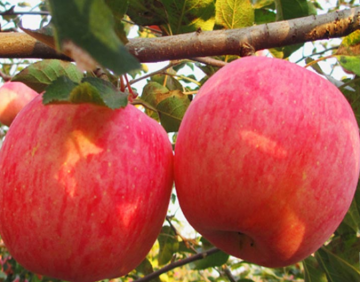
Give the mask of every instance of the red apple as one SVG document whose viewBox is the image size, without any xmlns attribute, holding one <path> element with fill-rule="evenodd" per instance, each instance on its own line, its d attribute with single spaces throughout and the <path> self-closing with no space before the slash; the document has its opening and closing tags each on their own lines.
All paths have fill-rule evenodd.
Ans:
<svg viewBox="0 0 360 282">
<path fill-rule="evenodd" d="M 181 208 L 192 226 L 216 246 L 232 255 L 257 264 L 269 267 L 281 267 L 295 263 L 305 258 L 315 251 L 331 236 L 342 220 L 348 209 L 354 195 L 359 175 L 360 144 L 358 126 L 351 107 L 338 89 L 326 80 L 315 74 L 287 61 L 262 57 L 250 57 L 237 60 L 222 68 L 204 84 L 186 112 L 179 130 L 175 150 L 175 183 Z"/>
<path fill-rule="evenodd" d="M 29 103 L 29 102 L 39 94 L 24 84 L 20 82 L 5 82 L 0 88 L 0 123 L 5 125 L 10 126 L 12 122 L 16 116 L 25 105 Z"/>
<path fill-rule="evenodd" d="M 131 105 L 119 110 L 88 104 L 43 105 L 41 95 L 25 107 L 14 121 L 7 134 L 0 155 L 0 233 L 11 255 L 22 265 L 30 271 L 55 278 L 72 281 L 92 281 L 125 275 L 139 264 L 150 250 L 159 233 L 166 214 L 173 182 L 172 169 L 173 156 L 171 144 L 165 131 L 158 123 Z"/>
</svg>

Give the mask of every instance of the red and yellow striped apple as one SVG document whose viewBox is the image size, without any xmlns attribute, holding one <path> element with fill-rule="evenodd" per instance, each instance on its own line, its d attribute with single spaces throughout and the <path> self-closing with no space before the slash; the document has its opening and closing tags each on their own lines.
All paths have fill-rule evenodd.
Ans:
<svg viewBox="0 0 360 282">
<path fill-rule="evenodd" d="M 19 82 L 5 82 L 0 88 L 0 123 L 5 125 L 10 126 L 12 122 L 21 109 L 37 96 L 38 96 L 38 93 L 23 83 Z"/>
<path fill-rule="evenodd" d="M 318 75 L 287 61 L 262 57 L 250 57 L 237 60 L 222 68 L 204 84 L 186 112 L 180 127 L 175 148 L 175 185 L 181 207 L 190 224 L 217 247 L 232 255 L 257 264 L 269 267 L 281 267 L 295 263 L 305 258 L 318 249 L 332 234 L 341 222 L 349 207 L 354 195 L 359 175 L 359 131 L 352 109 L 340 91 L 333 85 Z"/>
<path fill-rule="evenodd" d="M 44 106 L 40 95 L 27 105 L 18 115 L 9 130 L 0 153 L 0 233 L 11 255 L 26 268 L 36 273 L 70 281 L 94 281 L 124 275 L 136 267 L 143 260 L 157 238 L 166 215 L 173 181 L 173 157 L 172 146 L 164 129 L 155 121 L 131 105 L 115 110 L 90 104 L 62 104 Z"/>
</svg>

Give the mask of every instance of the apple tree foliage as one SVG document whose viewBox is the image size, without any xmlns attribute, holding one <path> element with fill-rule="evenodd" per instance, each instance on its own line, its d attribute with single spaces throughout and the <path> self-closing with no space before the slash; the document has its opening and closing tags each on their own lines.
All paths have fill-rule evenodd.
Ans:
<svg viewBox="0 0 360 282">
<path fill-rule="evenodd" d="M 223 53 L 212 57 L 212 61 L 192 55 L 192 50 L 187 50 L 189 56 L 170 61 L 167 67 L 152 73 L 147 72 L 146 60 L 138 60 L 136 45 L 133 53 L 128 52 L 129 34 L 145 40 L 167 37 L 170 41 L 176 35 L 188 33 L 200 33 L 205 31 L 239 29 L 286 20 L 329 13 L 339 9 L 359 8 L 358 1 L 276 0 L 72 0 L 62 1 L 41 1 L 34 7 L 25 1 L 12 6 L 12 1 L 0 1 L 0 8 L 3 21 L 2 33 L 11 31 L 24 32 L 41 42 L 64 53 L 67 59 L 27 59 L 3 58 L 0 63 L 2 80 L 21 81 L 40 93 L 44 91 L 44 103 L 61 102 L 89 102 L 113 108 L 123 107 L 130 102 L 136 105 L 163 125 L 175 145 L 177 132 L 182 118 L 198 89 L 223 64 L 239 57 L 235 55 Z M 343 221 L 329 241 L 313 255 L 295 265 L 279 269 L 260 267 L 230 256 L 216 249 L 189 226 L 181 216 L 175 192 L 172 196 L 168 215 L 157 241 L 144 261 L 126 276 L 110 281 L 151 281 L 196 281 L 224 281 L 253 282 L 257 281 L 360 282 L 360 189 L 359 187 L 351 206 Z M 289 60 L 311 69 L 326 78 L 340 89 L 349 101 L 360 123 L 360 25 L 357 30 L 337 40 L 308 41 L 295 44 L 280 44 L 263 52 L 255 53 L 251 48 L 247 55 L 264 55 Z M 26 271 L 9 255 L 5 245 L 0 240 L 0 281 L 57 281 Z M 41 19 L 37 31 L 22 26 L 20 9 L 36 13 Z M 131 84 L 140 80 L 145 82 L 142 89 L 133 89 L 127 86 L 127 78 Z M 7 127 L 0 126 L 1 139 L 6 136 Z M 169 56 L 164 52 L 162 60 L 157 58 L 152 61 L 165 61 Z M 75 60 L 80 69 L 69 61 Z M 261 40 L 266 43 L 266 37 Z"/>
</svg>

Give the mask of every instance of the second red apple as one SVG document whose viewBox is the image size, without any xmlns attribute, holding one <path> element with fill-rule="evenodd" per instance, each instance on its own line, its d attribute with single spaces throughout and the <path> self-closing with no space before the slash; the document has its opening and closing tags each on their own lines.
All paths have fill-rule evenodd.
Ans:
<svg viewBox="0 0 360 282">
<path fill-rule="evenodd" d="M 249 57 L 234 61 L 221 69 L 204 84 L 186 112 L 179 130 L 175 150 L 175 183 L 181 208 L 191 225 L 216 246 L 232 255 L 257 264 L 269 267 L 281 267 L 298 262 L 317 250 L 331 236 L 346 214 L 354 195 L 359 175 L 359 165 L 360 147 L 358 126 L 351 107 L 338 89 L 328 81 L 313 73 L 287 61 L 262 57 Z"/>
<path fill-rule="evenodd" d="M 10 126 L 12 122 L 21 109 L 39 94 L 33 90 L 22 82 L 5 82 L 0 88 L 0 123 L 1 123 L 7 126 Z"/>
</svg>

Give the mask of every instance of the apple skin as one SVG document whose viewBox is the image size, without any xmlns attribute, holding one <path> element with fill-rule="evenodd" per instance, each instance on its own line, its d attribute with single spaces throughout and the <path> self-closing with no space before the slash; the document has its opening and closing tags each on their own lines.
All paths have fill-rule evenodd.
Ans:
<svg viewBox="0 0 360 282">
<path fill-rule="evenodd" d="M 11 255 L 22 265 L 32 272 L 64 280 L 88 282 L 125 275 L 141 263 L 157 238 L 166 215 L 173 183 L 173 153 L 171 144 L 165 131 L 158 123 L 131 105 L 119 110 L 88 104 L 61 104 L 44 106 L 40 95 L 27 105 L 18 115 L 9 130 L 0 153 L 0 234 Z"/>
<path fill-rule="evenodd" d="M 217 247 L 232 255 L 253 263 L 268 267 L 283 267 L 300 261 L 314 252 L 331 236 L 343 219 L 353 199 L 359 175 L 359 137 L 358 126 L 351 107 L 338 89 L 326 80 L 311 72 L 287 61 L 262 57 L 247 57 L 232 62 L 218 71 L 202 87 L 186 112 L 180 127 L 175 148 L 174 168 L 175 185 L 181 209 L 189 222 L 194 228 Z"/>
<path fill-rule="evenodd" d="M 23 83 L 19 82 L 5 82 L 0 88 L 0 123 L 1 123 L 7 126 L 10 126 L 12 122 L 21 109 L 39 94 L 35 91 Z"/>
</svg>

